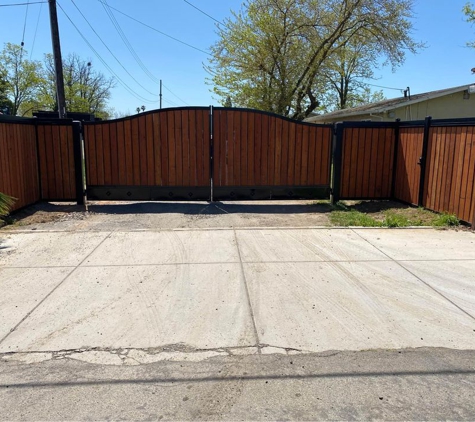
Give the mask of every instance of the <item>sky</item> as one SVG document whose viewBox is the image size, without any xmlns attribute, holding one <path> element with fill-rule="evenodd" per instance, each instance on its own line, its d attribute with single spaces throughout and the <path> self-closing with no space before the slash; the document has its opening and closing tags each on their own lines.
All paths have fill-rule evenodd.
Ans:
<svg viewBox="0 0 475 422">
<path fill-rule="evenodd" d="M 101 0 L 58 0 L 58 13 L 62 52 L 63 56 L 74 53 L 91 62 L 95 69 L 121 80 L 113 90 L 110 105 L 117 113 L 133 113 L 137 107 L 144 105 L 148 111 L 159 107 L 159 79 L 163 81 L 163 107 L 218 105 L 218 100 L 211 91 L 211 87 L 206 81 L 208 75 L 203 66 L 209 57 L 206 52 L 217 39 L 216 22 L 231 16 L 230 11 L 240 9 L 242 0 L 187 0 L 107 0 L 117 21 L 131 48 L 132 53 L 127 47 L 107 15 Z M 465 22 L 462 9 L 467 0 L 414 0 L 414 39 L 425 43 L 427 47 L 415 55 L 408 53 L 405 63 L 394 72 L 389 68 L 376 69 L 377 80 L 367 81 L 371 84 L 395 89 L 382 89 L 386 98 L 394 98 L 402 95 L 401 90 L 409 87 L 412 94 L 474 83 L 475 77 L 470 71 L 475 65 L 475 49 L 467 47 L 466 42 L 475 41 L 475 27 Z M 24 40 L 25 48 L 32 59 L 42 60 L 44 54 L 52 52 L 48 3 L 32 4 L 41 0 L 30 0 L 30 6 L 1 7 L 6 4 L 28 2 L 28 0 L 0 0 L 0 46 L 7 42 L 19 44 Z M 206 16 L 191 5 L 196 6 L 211 17 Z M 111 73 L 101 61 L 101 58 L 115 74 Z M 93 47 L 100 59 L 95 54 L 87 42 Z M 374 85 L 373 90 L 381 89 Z"/>
</svg>

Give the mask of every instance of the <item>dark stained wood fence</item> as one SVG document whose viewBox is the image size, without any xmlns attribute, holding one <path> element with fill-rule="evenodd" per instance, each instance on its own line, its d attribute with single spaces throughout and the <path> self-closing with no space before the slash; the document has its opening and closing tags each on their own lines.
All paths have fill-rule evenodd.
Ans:
<svg viewBox="0 0 475 422">
<path fill-rule="evenodd" d="M 336 149 L 333 163 L 335 168 L 333 192 L 334 200 L 345 199 L 396 199 L 410 204 L 422 206 L 437 212 L 446 212 L 455 214 L 459 219 L 475 226 L 475 119 L 434 120 L 427 118 L 425 122 L 382 123 L 378 122 L 347 122 L 337 125 Z"/>
<path fill-rule="evenodd" d="M 341 181 L 339 199 L 387 199 L 391 197 L 394 159 L 395 139 L 395 128 L 390 126 L 371 127 L 370 125 L 362 125 L 365 127 L 353 127 L 350 122 L 343 130 Z"/>
<path fill-rule="evenodd" d="M 430 128 L 428 144 L 427 162 L 423 206 L 438 212 L 447 212 L 455 214 L 463 221 L 475 223 L 474 219 L 475 215 L 475 126 L 439 126 Z"/>
<path fill-rule="evenodd" d="M 88 194 L 90 198 L 129 199 L 208 199 L 210 180 L 210 141 L 209 108 L 183 108 L 181 109 L 159 110 L 108 122 L 86 123 L 84 129 Z"/>
<path fill-rule="evenodd" d="M 394 190 L 394 198 L 417 206 L 418 202 L 421 167 L 418 161 L 422 155 L 422 151 L 424 134 L 424 127 L 401 127 L 399 130 L 399 136 L 397 152 L 397 165 L 395 177 Z"/>
<path fill-rule="evenodd" d="M 299 197 L 328 197 L 330 184 L 330 169 L 332 136 L 333 130 L 332 126 L 321 126 L 293 121 L 274 115 L 253 110 L 213 108 L 213 176 L 214 198 L 219 199 Z"/>
<path fill-rule="evenodd" d="M 36 137 L 35 128 L 34 124 L 16 123 L 6 123 L 0 122 L 0 192 L 17 198 L 12 210 L 16 210 L 36 202 L 41 199 L 38 176 L 38 167 Z"/>
<path fill-rule="evenodd" d="M 39 121 L 37 124 L 38 148 L 38 152 L 41 180 L 41 195 L 43 200 L 55 200 L 60 201 L 76 199 L 75 177 L 76 173 L 74 158 L 73 129 L 72 122 L 68 123 L 44 122 Z"/>
</svg>

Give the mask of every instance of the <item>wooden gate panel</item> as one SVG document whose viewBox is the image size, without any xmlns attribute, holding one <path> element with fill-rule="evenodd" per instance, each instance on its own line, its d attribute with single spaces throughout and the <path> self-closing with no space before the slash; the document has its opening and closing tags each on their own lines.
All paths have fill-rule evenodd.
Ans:
<svg viewBox="0 0 475 422">
<path fill-rule="evenodd" d="M 373 127 L 366 123 L 359 126 L 355 124 L 345 124 L 343 131 L 342 146 L 342 158 L 340 199 L 386 199 L 391 198 L 393 165 L 394 165 L 395 129 L 389 125 L 381 125 Z"/>
<path fill-rule="evenodd" d="M 91 199 L 157 200 L 162 199 L 208 199 L 210 194 L 210 164 L 209 151 L 210 141 L 209 108 L 187 108 L 159 110 L 113 121 L 89 123 L 84 124 L 88 195 Z"/>
<path fill-rule="evenodd" d="M 35 125 L 32 123 L 8 123 L 0 122 L 0 192 L 4 193 L 17 199 L 12 207 L 12 211 L 19 209 L 32 204 L 40 200 L 41 196 L 38 173 L 37 144 L 36 145 Z"/>
<path fill-rule="evenodd" d="M 426 174 L 424 187 L 423 206 L 438 212 L 447 212 L 455 214 L 460 219 L 467 222 L 472 222 L 475 210 L 475 126 L 439 126 L 430 128 L 429 133 Z"/>
<path fill-rule="evenodd" d="M 419 163 L 419 159 L 422 155 L 424 132 L 424 127 L 401 127 L 399 131 L 399 139 L 397 153 L 397 162 L 395 186 L 394 194 L 395 198 L 408 203 L 416 205 L 418 201 L 421 168 Z"/>
<path fill-rule="evenodd" d="M 74 158 L 73 129 L 72 123 L 64 124 L 52 122 L 45 123 L 41 122 L 37 122 L 38 152 L 41 180 L 41 195 L 43 200 L 76 200 L 76 195 L 75 177 L 76 173 Z"/>
<path fill-rule="evenodd" d="M 214 108 L 213 113 L 214 154 L 213 159 L 213 196 L 217 199 L 246 199 L 328 197 L 330 188 L 330 160 L 332 136 L 332 127 L 297 122 L 274 115 L 253 110 Z"/>
</svg>

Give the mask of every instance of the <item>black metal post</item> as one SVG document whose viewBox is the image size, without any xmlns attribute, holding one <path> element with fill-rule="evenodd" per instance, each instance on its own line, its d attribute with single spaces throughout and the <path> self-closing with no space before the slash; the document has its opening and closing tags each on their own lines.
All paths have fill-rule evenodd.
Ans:
<svg viewBox="0 0 475 422">
<path fill-rule="evenodd" d="M 398 155 L 399 136 L 400 132 L 400 119 L 396 119 L 395 126 L 395 135 L 394 146 L 393 167 L 392 177 L 391 194 L 391 199 L 394 199 L 395 196 L 396 182 L 397 173 Z"/>
<path fill-rule="evenodd" d="M 418 199 L 418 206 L 423 208 L 424 204 L 424 190 L 426 174 L 426 166 L 429 138 L 432 117 L 428 116 L 425 120 L 424 125 L 424 132 L 423 139 L 422 154 L 420 158 L 419 157 L 420 173 L 419 192 Z"/>
<path fill-rule="evenodd" d="M 41 175 L 42 173 L 40 155 L 39 139 L 38 130 L 38 121 L 36 118 L 34 123 L 35 127 L 36 147 L 37 171 L 38 180 L 39 194 L 39 199 L 42 200 L 43 198 L 43 192 L 42 179 Z"/>
<path fill-rule="evenodd" d="M 331 202 L 334 206 L 340 199 L 341 179 L 342 163 L 343 145 L 343 141 L 344 127 L 342 123 L 337 123 L 335 127 L 334 144 L 332 165 L 333 163 L 332 187 L 331 192 L 332 190 Z"/>
<path fill-rule="evenodd" d="M 210 167 L 210 202 L 214 202 L 214 145 L 213 116 L 214 112 L 213 110 L 213 106 L 210 106 L 209 111 L 209 121 L 210 143 L 210 147 L 209 151 L 210 161 L 209 163 Z"/>
<path fill-rule="evenodd" d="M 84 205 L 85 203 L 84 175 L 83 156 L 82 139 L 81 126 L 81 122 L 77 121 L 73 121 L 73 139 L 74 153 L 75 175 L 76 196 L 76 200 L 78 205 Z"/>
</svg>

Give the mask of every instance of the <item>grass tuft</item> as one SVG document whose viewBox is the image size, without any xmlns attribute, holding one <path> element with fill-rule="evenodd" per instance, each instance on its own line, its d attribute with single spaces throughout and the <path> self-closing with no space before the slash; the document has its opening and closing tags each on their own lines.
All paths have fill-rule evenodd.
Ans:
<svg viewBox="0 0 475 422">
<path fill-rule="evenodd" d="M 11 208 L 15 202 L 17 198 L 14 198 L 0 192 L 0 216 L 4 216 L 8 214 Z"/>
<path fill-rule="evenodd" d="M 456 227 L 460 225 L 460 221 L 459 220 L 455 214 L 443 213 L 441 213 L 435 217 L 434 222 L 433 220 L 433 225 L 439 227 Z"/>
<path fill-rule="evenodd" d="M 366 214 L 360 212 L 355 210 L 351 210 L 349 211 L 333 211 L 330 215 L 330 219 L 332 224 L 345 227 L 351 226 L 370 227 L 380 227 L 382 224 Z"/>
</svg>

